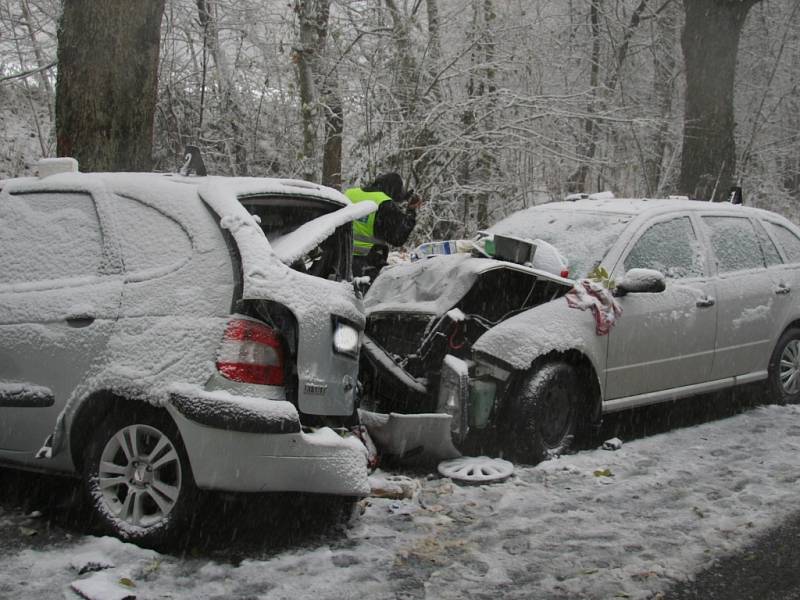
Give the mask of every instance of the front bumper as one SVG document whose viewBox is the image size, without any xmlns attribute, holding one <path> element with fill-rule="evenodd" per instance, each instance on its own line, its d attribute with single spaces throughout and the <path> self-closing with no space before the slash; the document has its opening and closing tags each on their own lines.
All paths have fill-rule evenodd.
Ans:
<svg viewBox="0 0 800 600">
<path fill-rule="evenodd" d="M 201 388 L 185 389 L 173 392 L 168 409 L 179 429 L 187 452 L 196 484 L 199 488 L 239 492 L 305 492 L 355 496 L 366 496 L 370 489 L 367 478 L 367 450 L 355 436 L 343 437 L 327 427 L 308 433 L 301 431 L 297 411 L 291 403 L 235 395 L 224 392 L 205 392 Z"/>
</svg>

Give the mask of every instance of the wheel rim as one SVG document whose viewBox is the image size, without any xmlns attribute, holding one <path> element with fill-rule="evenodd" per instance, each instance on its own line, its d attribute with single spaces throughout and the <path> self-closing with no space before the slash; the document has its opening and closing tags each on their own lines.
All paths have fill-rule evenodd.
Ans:
<svg viewBox="0 0 800 600">
<path fill-rule="evenodd" d="M 797 394 L 800 390 L 800 340 L 793 339 L 788 342 L 781 355 L 779 367 L 779 373 L 781 385 L 784 393 L 792 395 Z"/>
<path fill-rule="evenodd" d="M 99 489 L 104 504 L 115 517 L 133 526 L 147 527 L 162 521 L 175 507 L 181 490 L 182 474 L 179 456 L 173 444 L 167 436 L 156 428 L 147 425 L 135 424 L 123 428 L 108 440 L 102 452 L 98 472 Z"/>
</svg>

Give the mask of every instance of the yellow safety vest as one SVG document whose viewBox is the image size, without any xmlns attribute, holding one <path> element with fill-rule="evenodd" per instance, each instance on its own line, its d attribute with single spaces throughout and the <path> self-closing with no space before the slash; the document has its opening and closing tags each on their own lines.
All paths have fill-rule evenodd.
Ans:
<svg viewBox="0 0 800 600">
<path fill-rule="evenodd" d="M 375 244 L 386 245 L 384 241 L 376 238 L 374 232 L 375 217 L 377 213 L 374 212 L 353 222 L 354 234 L 354 255 L 361 256 L 366 256 Z M 363 201 L 369 200 L 374 202 L 379 205 L 384 202 L 392 198 L 382 192 L 367 192 L 360 188 L 351 188 L 344 191 L 344 193 L 350 200 L 353 204 Z"/>
</svg>

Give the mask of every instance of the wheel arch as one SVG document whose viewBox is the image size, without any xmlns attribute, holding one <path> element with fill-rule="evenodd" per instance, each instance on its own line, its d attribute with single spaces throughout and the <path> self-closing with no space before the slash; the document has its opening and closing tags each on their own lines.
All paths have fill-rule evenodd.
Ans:
<svg viewBox="0 0 800 600">
<path fill-rule="evenodd" d="M 602 417 L 602 387 L 598 372 L 591 358 L 581 350 L 573 348 L 566 350 L 554 350 L 539 356 L 532 360 L 526 373 L 530 372 L 538 366 L 553 362 L 563 362 L 572 366 L 577 370 L 581 378 L 581 383 L 586 388 L 588 405 L 585 413 L 590 425 L 599 424 Z"/>
<path fill-rule="evenodd" d="M 86 397 L 76 409 L 70 422 L 68 435 L 70 456 L 76 471 L 81 472 L 84 465 L 85 454 L 84 450 L 93 432 L 108 416 L 116 411 L 129 410 L 133 406 L 146 406 L 158 411 L 159 407 L 143 399 L 131 398 L 109 390 L 99 390 Z M 173 418 L 166 409 L 161 408 L 162 412 L 174 422 Z"/>
</svg>

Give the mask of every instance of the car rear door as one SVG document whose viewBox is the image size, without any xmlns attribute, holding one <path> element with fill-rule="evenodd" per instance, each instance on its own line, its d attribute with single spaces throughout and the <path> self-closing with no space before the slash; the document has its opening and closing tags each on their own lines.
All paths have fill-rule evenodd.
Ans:
<svg viewBox="0 0 800 600">
<path fill-rule="evenodd" d="M 718 303 L 716 347 L 711 379 L 715 380 L 755 373 L 760 367 L 764 369 L 773 345 L 775 325 L 773 283 L 767 271 L 763 252 L 753 222 L 745 215 L 705 213 L 700 215 L 703 233 L 712 251 L 717 275 L 715 282 Z"/>
<path fill-rule="evenodd" d="M 0 340 L 0 459 L 28 462 L 53 430 L 58 415 L 68 399 L 85 378 L 94 362 L 100 360 L 119 310 L 122 288 L 121 263 L 114 249 L 110 224 L 104 223 L 95 198 L 90 193 L 73 192 L 1 193 L 0 198 Z"/>
<path fill-rule="evenodd" d="M 660 293 L 632 293 L 618 299 L 624 313 L 609 334 L 606 374 L 606 399 L 610 400 L 641 395 L 704 382 L 709 378 L 713 360 L 717 310 L 713 288 L 706 266 L 706 253 L 699 241 L 689 214 L 676 214 L 651 221 L 643 227 L 629 246 L 614 271 L 619 277 L 632 268 L 647 268 L 662 272 L 667 280 L 666 290 Z M 648 403 L 644 397 L 641 403 Z"/>
</svg>

